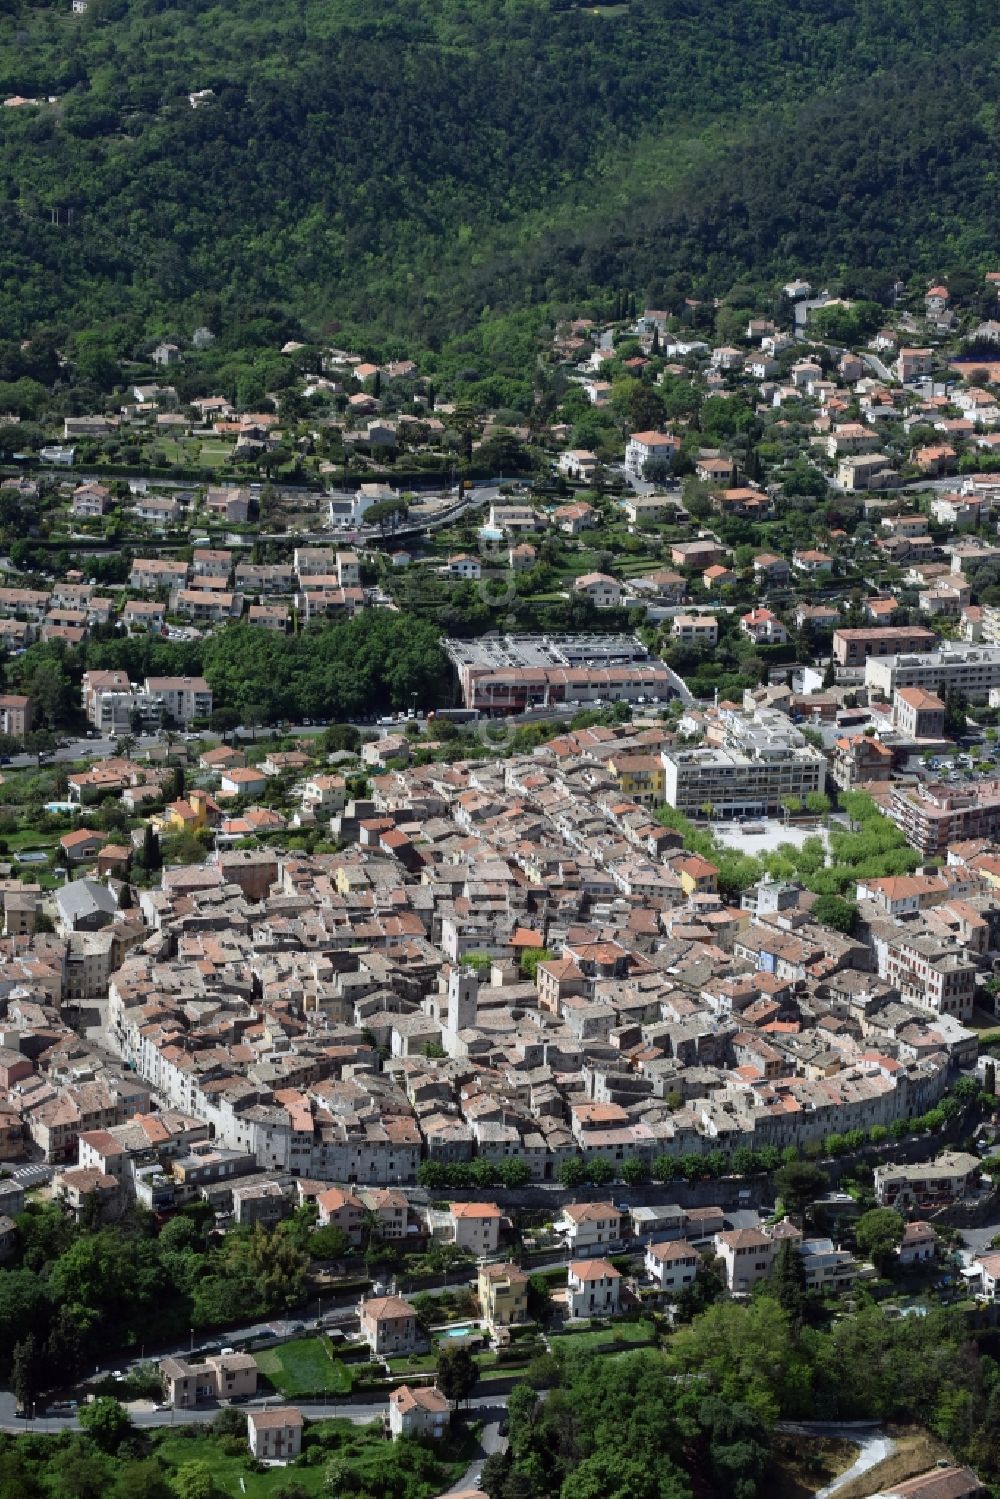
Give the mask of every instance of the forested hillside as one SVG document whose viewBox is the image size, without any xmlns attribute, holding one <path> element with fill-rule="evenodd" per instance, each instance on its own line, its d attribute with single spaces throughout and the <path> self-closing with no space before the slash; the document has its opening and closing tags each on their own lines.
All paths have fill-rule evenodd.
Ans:
<svg viewBox="0 0 1000 1499">
<path fill-rule="evenodd" d="M 70 1 L 0 0 L 0 95 L 57 101 L 0 109 L 0 327 L 8 337 L 47 325 L 109 329 L 116 318 L 131 338 L 250 318 L 260 304 L 281 305 L 315 330 L 340 319 L 435 342 L 491 308 L 583 296 L 625 284 L 655 298 L 722 289 L 747 272 L 946 269 L 951 262 L 990 259 L 998 210 L 997 7 L 978 0 L 642 0 L 585 12 L 551 0 L 397 0 L 294 0 L 284 4 L 195 0 L 90 0 L 86 14 L 72 15 Z M 213 91 L 196 109 L 190 93 Z"/>
</svg>

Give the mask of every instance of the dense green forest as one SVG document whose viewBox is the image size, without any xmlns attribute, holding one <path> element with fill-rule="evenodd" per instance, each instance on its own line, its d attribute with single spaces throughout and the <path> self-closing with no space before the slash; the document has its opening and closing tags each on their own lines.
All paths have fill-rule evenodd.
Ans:
<svg viewBox="0 0 1000 1499">
<path fill-rule="evenodd" d="M 5 678 L 35 697 L 41 723 L 51 729 L 71 723 L 80 715 L 80 684 L 84 670 L 125 669 L 134 681 L 148 675 L 205 674 L 213 690 L 218 727 L 255 724 L 369 714 L 442 702 L 450 692 L 450 670 L 434 625 L 394 611 L 373 610 L 290 637 L 242 624 L 229 626 L 204 640 L 174 643 L 150 635 L 129 637 L 101 630 L 77 648 L 67 648 L 63 642 L 37 643 L 6 664 Z"/>
<path fill-rule="evenodd" d="M 138 1211 L 115 1227 L 74 1226 L 56 1207 L 30 1208 L 19 1216 L 16 1262 L 0 1271 L 0 1377 L 8 1379 L 15 1364 L 21 1367 L 14 1385 L 32 1391 L 72 1381 L 107 1350 L 185 1336 L 188 1330 L 236 1324 L 240 1319 L 287 1310 L 300 1302 L 304 1293 L 309 1226 L 302 1216 L 279 1230 L 228 1233 L 222 1243 L 210 1238 L 211 1210 L 200 1205 L 177 1215 L 158 1235 L 153 1217 Z"/>
<path fill-rule="evenodd" d="M 161 333 L 185 337 L 201 324 L 252 345 L 260 310 L 279 305 L 313 331 L 346 323 L 433 347 L 498 308 L 562 302 L 629 284 L 658 303 L 682 305 L 685 294 L 791 270 L 884 276 L 990 261 L 997 210 L 997 10 L 985 0 L 787 0 L 643 0 L 585 11 L 558 0 L 404 0 L 388 8 L 356 0 L 302 0 L 280 6 L 183 0 L 91 0 L 86 14 L 73 16 L 68 1 L 0 0 L 0 93 L 58 102 L 0 110 L 0 326 L 8 336 L 41 329 L 92 330 L 93 342 L 122 353 Z M 194 109 L 187 96 L 203 89 L 213 96 Z"/>
<path fill-rule="evenodd" d="M 879 1307 L 870 1306 L 821 1330 L 801 1320 L 794 1251 L 782 1257 L 768 1285 L 748 1306 L 719 1301 L 668 1341 L 665 1353 L 637 1352 L 612 1359 L 583 1356 L 549 1360 L 545 1375 L 557 1386 L 542 1400 L 527 1384 L 516 1388 L 509 1401 L 510 1445 L 508 1453 L 488 1459 L 481 1482 L 491 1499 L 689 1499 L 693 1493 L 747 1499 L 776 1491 L 772 1440 L 777 1419 L 881 1420 L 924 1424 L 991 1484 L 997 1471 L 998 1366 L 991 1337 L 976 1343 L 958 1309 L 935 1308 L 926 1316 L 889 1321 Z"/>
</svg>

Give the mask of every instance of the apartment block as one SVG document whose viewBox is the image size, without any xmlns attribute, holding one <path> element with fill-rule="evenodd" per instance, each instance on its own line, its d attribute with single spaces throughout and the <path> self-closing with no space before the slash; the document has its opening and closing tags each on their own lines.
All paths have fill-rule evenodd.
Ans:
<svg viewBox="0 0 1000 1499">
<path fill-rule="evenodd" d="M 971 1016 L 974 1002 L 976 966 L 961 949 L 933 935 L 911 935 L 901 930 L 884 942 L 876 941 L 879 975 L 898 989 L 902 1000 L 938 1015 L 951 1015 L 960 1021 L 967 1021 Z"/>
<path fill-rule="evenodd" d="M 85 672 L 82 681 L 82 697 L 84 712 L 88 720 L 97 730 L 106 735 L 133 732 L 137 726 L 144 732 L 153 732 L 160 726 L 161 708 L 159 701 L 147 692 L 130 683 L 126 672 L 119 670 Z"/>
<path fill-rule="evenodd" d="M 933 649 L 939 638 L 928 628 L 905 626 L 883 626 L 862 628 L 843 628 L 833 631 L 833 654 L 835 662 L 842 667 L 864 667 L 870 658 L 893 656 L 908 652 L 925 652 Z"/>
<path fill-rule="evenodd" d="M 213 695 L 210 686 L 203 677 L 146 677 L 145 688 L 147 694 L 161 703 L 163 714 L 173 719 L 177 723 L 185 726 L 193 720 L 206 718 L 212 713 Z"/>
<path fill-rule="evenodd" d="M 950 692 L 960 693 L 970 702 L 987 702 L 991 691 L 1000 686 L 1000 647 L 958 644 L 946 644 L 932 654 L 922 647 L 920 654 L 886 655 L 883 659 L 869 658 L 865 666 L 865 684 L 869 692 L 892 700 L 895 693 L 904 688 L 920 688 L 944 698 Z"/>
<path fill-rule="evenodd" d="M 31 730 L 33 705 L 30 697 L 17 694 L 0 695 L 0 733 L 11 737 L 22 738 Z"/>
<path fill-rule="evenodd" d="M 750 718 L 738 713 L 721 714 L 724 733 L 722 744 L 663 753 L 665 802 L 685 812 L 694 812 L 709 803 L 715 816 L 763 815 L 777 810 L 790 796 L 801 797 L 824 790 L 827 764 L 823 753 L 810 745 L 784 714 L 769 710 L 760 710 Z"/>
<path fill-rule="evenodd" d="M 625 459 L 626 473 L 635 478 L 643 478 L 646 463 L 652 460 L 664 460 L 670 463 L 680 450 L 680 441 L 675 435 L 654 431 L 645 431 L 631 434 L 626 448 Z"/>
<path fill-rule="evenodd" d="M 679 614 L 674 617 L 671 624 L 671 636 L 680 643 L 712 647 L 718 642 L 718 623 L 715 615 L 699 614 Z"/>
<path fill-rule="evenodd" d="M 944 733 L 945 704 L 937 694 L 920 687 L 903 687 L 897 689 L 893 697 L 893 719 L 898 728 L 905 734 L 914 739 L 940 739 Z"/>
<path fill-rule="evenodd" d="M 897 482 L 898 477 L 892 468 L 891 459 L 884 453 L 854 454 L 843 458 L 838 465 L 836 480 L 839 487 L 849 493 L 875 488 L 888 488 Z"/>
<path fill-rule="evenodd" d="M 993 839 L 1000 833 L 1000 781 L 980 781 L 974 789 L 938 783 L 925 783 L 919 786 L 894 786 L 886 811 L 912 846 L 929 855 L 944 855 L 952 843 L 975 838 Z"/>
</svg>

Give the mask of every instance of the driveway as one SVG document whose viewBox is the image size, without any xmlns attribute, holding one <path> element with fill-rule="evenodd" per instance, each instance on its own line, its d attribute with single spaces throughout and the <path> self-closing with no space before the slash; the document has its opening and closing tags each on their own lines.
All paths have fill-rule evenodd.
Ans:
<svg viewBox="0 0 1000 1499">
<path fill-rule="evenodd" d="M 992 1240 L 1000 1234 L 1000 1221 L 980 1226 L 960 1229 L 960 1236 L 967 1253 L 962 1252 L 962 1260 L 967 1263 L 975 1255 L 989 1250 Z"/>
<path fill-rule="evenodd" d="M 831 1499 L 842 1489 L 890 1456 L 895 1446 L 894 1440 L 885 1435 L 881 1427 L 871 1423 L 783 1422 L 778 1424 L 778 1430 L 787 1434 L 841 1439 L 859 1446 L 859 1454 L 854 1463 L 829 1484 L 814 1493 L 814 1499 Z"/>
<path fill-rule="evenodd" d="M 483 1425 L 480 1440 L 481 1455 L 474 1459 L 463 1475 L 450 1486 L 446 1493 L 462 1493 L 478 1489 L 480 1485 L 483 1467 L 487 1456 L 503 1450 L 506 1446 L 506 1438 L 500 1436 L 499 1427 L 505 1405 L 504 1397 L 494 1395 L 482 1398 L 489 1400 L 489 1404 L 479 1406 L 483 1413 Z M 476 1406 L 478 1402 L 474 1398 L 470 1405 Z"/>
</svg>

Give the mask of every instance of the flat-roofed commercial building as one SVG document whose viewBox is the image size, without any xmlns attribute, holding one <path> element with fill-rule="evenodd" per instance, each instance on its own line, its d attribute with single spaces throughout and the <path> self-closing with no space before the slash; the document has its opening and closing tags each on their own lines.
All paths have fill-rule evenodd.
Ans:
<svg viewBox="0 0 1000 1499">
<path fill-rule="evenodd" d="M 501 716 L 540 706 L 657 699 L 665 700 L 678 692 L 678 680 L 634 635 L 605 635 L 497 637 L 472 640 L 446 640 L 443 645 L 458 674 L 464 704 L 489 716 Z"/>
</svg>

